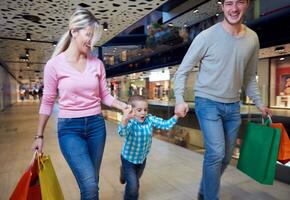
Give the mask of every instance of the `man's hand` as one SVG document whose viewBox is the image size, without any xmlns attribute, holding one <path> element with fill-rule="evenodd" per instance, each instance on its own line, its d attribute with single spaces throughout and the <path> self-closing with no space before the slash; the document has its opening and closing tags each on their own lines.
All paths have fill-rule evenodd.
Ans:
<svg viewBox="0 0 290 200">
<path fill-rule="evenodd" d="M 268 107 L 264 106 L 260 107 L 259 109 L 262 113 L 263 117 L 267 117 L 268 114 L 271 118 L 272 116 L 272 112 Z"/>
<path fill-rule="evenodd" d="M 183 103 L 176 104 L 175 109 L 175 111 L 174 111 L 177 116 L 180 117 L 185 117 L 188 111 L 189 111 L 189 107 L 187 103 L 183 102 Z"/>
</svg>

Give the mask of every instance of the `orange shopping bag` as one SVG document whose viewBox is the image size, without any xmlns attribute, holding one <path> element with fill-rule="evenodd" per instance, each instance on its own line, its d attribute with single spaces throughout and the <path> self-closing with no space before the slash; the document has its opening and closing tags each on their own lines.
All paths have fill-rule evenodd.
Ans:
<svg viewBox="0 0 290 200">
<path fill-rule="evenodd" d="M 9 199 L 12 200 L 41 200 L 41 193 L 38 175 L 38 162 L 36 158 L 36 151 L 33 157 L 33 159 L 29 167 L 22 176 L 19 181 L 14 191 L 10 197 Z"/>
<path fill-rule="evenodd" d="M 286 130 L 282 123 L 272 123 L 269 125 L 273 128 L 277 128 L 281 129 L 281 138 L 280 143 L 278 156 L 277 160 L 282 163 L 284 164 L 288 162 L 290 159 L 290 140 Z"/>
</svg>

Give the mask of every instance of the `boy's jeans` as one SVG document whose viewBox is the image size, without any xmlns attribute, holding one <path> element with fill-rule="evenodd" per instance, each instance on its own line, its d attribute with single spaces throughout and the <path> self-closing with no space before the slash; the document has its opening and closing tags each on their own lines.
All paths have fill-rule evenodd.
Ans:
<svg viewBox="0 0 290 200">
<path fill-rule="evenodd" d="M 142 164 L 134 164 L 128 161 L 121 156 L 122 166 L 121 170 L 124 177 L 124 179 L 126 183 L 124 198 L 124 200 L 137 200 L 139 196 L 139 179 L 142 175 L 146 164 L 146 158 Z"/>
<path fill-rule="evenodd" d="M 76 118 L 58 118 L 58 134 L 59 142 L 61 150 L 73 173 L 78 183 L 80 190 L 81 196 L 81 200 L 99 200 L 98 194 L 99 172 L 103 154 L 105 144 L 106 136 L 106 131 L 104 119 L 102 115 L 98 113 L 98 115 Z"/>
<path fill-rule="evenodd" d="M 196 114 L 198 118 L 201 130 L 203 135 L 205 147 L 205 153 L 204 157 L 202 178 L 200 188 L 200 194 L 202 194 L 205 200 L 217 200 L 219 197 L 220 179 L 223 172 L 229 163 L 231 159 L 232 152 L 235 145 L 236 140 L 239 128 L 241 123 L 240 108 L 239 102 L 233 103 L 221 103 L 204 98 L 196 97 L 195 100 L 195 108 Z"/>
</svg>

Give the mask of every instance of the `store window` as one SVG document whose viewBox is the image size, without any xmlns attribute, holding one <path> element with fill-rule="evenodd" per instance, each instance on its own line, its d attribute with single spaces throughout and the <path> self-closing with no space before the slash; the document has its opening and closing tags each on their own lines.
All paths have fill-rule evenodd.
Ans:
<svg viewBox="0 0 290 200">
<path fill-rule="evenodd" d="M 284 108 L 289 108 L 290 110 L 290 56 L 285 57 L 271 58 L 270 77 L 270 105 L 271 107 Z"/>
</svg>

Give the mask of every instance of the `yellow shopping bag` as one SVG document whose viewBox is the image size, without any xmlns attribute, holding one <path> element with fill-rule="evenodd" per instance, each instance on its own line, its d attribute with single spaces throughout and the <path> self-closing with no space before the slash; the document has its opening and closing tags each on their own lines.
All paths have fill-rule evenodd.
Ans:
<svg viewBox="0 0 290 200">
<path fill-rule="evenodd" d="M 43 155 L 38 157 L 39 176 L 41 191 L 42 200 L 64 200 L 64 197 L 60 186 L 56 175 L 50 158 L 48 155 Z"/>
</svg>

